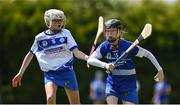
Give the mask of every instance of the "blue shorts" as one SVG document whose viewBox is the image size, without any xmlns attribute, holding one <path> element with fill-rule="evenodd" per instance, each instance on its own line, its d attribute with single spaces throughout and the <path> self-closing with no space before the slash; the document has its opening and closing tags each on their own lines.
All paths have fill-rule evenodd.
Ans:
<svg viewBox="0 0 180 105">
<path fill-rule="evenodd" d="M 138 96 L 136 90 L 136 89 L 130 91 L 118 92 L 114 89 L 113 89 L 111 85 L 107 84 L 106 85 L 106 97 L 109 96 L 114 96 L 121 100 L 127 101 L 130 102 L 137 104 L 139 103 L 138 100 Z"/>
<path fill-rule="evenodd" d="M 49 82 L 52 82 L 61 87 L 70 89 L 75 91 L 78 90 L 78 86 L 76 76 L 74 70 L 66 69 L 67 70 L 59 71 L 61 70 L 53 71 L 51 70 L 47 72 L 44 72 L 44 82 L 45 84 Z"/>
</svg>

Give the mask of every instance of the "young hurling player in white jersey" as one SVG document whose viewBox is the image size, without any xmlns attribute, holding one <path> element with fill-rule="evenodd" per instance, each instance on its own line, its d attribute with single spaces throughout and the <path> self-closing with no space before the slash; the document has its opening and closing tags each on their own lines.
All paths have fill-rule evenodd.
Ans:
<svg viewBox="0 0 180 105">
<path fill-rule="evenodd" d="M 21 80 L 26 69 L 32 59 L 34 55 L 36 56 L 41 69 L 44 73 L 45 89 L 46 94 L 47 104 L 55 104 L 56 102 L 56 93 L 58 86 L 63 87 L 65 90 L 69 100 L 70 104 L 80 104 L 80 102 L 79 91 L 75 73 L 73 69 L 73 55 L 78 58 L 86 61 L 88 57 L 88 56 L 79 50 L 77 45 L 69 30 L 68 30 L 64 28 L 65 24 L 65 19 L 66 19 L 63 11 L 55 9 L 50 9 L 45 12 L 44 17 L 45 22 L 48 28 L 49 29 L 45 31 L 40 33 L 36 36 L 33 44 L 30 50 L 24 59 L 21 67 L 17 75 L 13 78 L 12 83 L 13 87 L 21 86 Z"/>
<path fill-rule="evenodd" d="M 119 20 L 115 19 L 111 19 L 105 22 L 105 36 L 107 40 L 102 43 L 90 57 L 88 60 L 88 63 L 95 66 L 103 68 L 105 68 L 109 71 L 108 76 L 106 80 L 106 100 L 108 104 L 117 104 L 119 99 L 120 100 L 121 100 L 123 104 L 138 104 L 138 98 L 136 90 L 136 73 L 135 66 L 132 60 L 134 56 L 142 57 L 146 57 L 147 58 L 151 61 L 158 71 L 157 76 L 156 74 L 155 78 L 159 78 L 160 81 L 164 78 L 164 74 L 162 69 L 158 62 L 151 52 L 150 52 L 143 48 L 139 46 L 137 46 L 130 51 L 127 56 L 120 60 L 116 66 L 112 63 L 116 61 L 116 60 L 132 43 L 122 38 L 124 27 L 124 26 Z M 105 62 L 98 60 L 102 58 L 106 61 Z"/>
</svg>

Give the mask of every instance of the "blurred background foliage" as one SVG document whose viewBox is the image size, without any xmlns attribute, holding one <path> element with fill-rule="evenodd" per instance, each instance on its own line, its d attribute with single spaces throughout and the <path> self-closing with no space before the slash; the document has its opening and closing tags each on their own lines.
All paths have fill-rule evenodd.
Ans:
<svg viewBox="0 0 180 105">
<path fill-rule="evenodd" d="M 127 33 L 123 36 L 128 40 L 133 41 L 137 37 L 138 37 L 145 23 L 151 23 L 153 26 L 152 36 L 139 45 L 151 51 L 156 57 L 164 69 L 168 81 L 172 86 L 172 93 L 170 97 L 170 103 L 180 103 L 179 97 L 180 89 L 179 81 L 180 81 L 179 71 L 180 61 L 178 58 L 180 51 L 179 52 L 180 40 L 180 32 L 179 28 L 180 24 L 180 1 L 177 0 L 176 3 L 167 3 L 157 0 L 0 0 L 0 84 L 0 92 L 2 99 L 2 103 L 46 103 L 45 95 L 44 91 L 43 74 L 39 67 L 36 59 L 34 58 L 28 68 L 24 75 L 21 87 L 16 88 L 12 88 L 11 84 L 11 80 L 18 71 L 25 55 L 29 50 L 33 42 L 35 35 L 46 29 L 43 17 L 45 10 L 52 8 L 60 9 L 64 11 L 67 17 L 66 26 L 67 29 L 71 30 L 72 34 L 79 46 L 80 50 L 81 50 L 88 54 L 96 35 L 98 20 L 98 16 L 103 16 L 106 20 L 110 18 L 118 18 L 125 24 Z M 146 59 L 135 58 L 134 60 L 137 70 L 137 75 L 141 85 L 140 94 L 139 92 L 140 103 L 151 103 L 153 92 L 153 87 L 154 83 L 153 78 L 156 72 L 157 72 L 154 66 Z M 94 74 L 95 70 L 100 69 L 100 68 L 91 67 L 89 70 L 86 66 L 86 62 L 80 61 L 76 59 L 74 66 L 78 81 L 82 103 L 91 103 L 88 97 L 89 91 L 89 84 Z M 57 93 L 57 99 L 58 103 L 68 103 L 67 97 L 63 89 L 59 89 Z M 104 40 L 102 36 L 100 42 Z"/>
</svg>

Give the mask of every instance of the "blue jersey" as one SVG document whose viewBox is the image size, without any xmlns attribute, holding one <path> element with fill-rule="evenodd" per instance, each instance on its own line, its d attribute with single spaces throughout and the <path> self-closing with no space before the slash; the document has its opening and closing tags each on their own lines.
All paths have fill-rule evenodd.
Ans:
<svg viewBox="0 0 180 105">
<path fill-rule="evenodd" d="M 108 83 L 114 86 L 115 89 L 120 92 L 123 91 L 127 91 L 131 90 L 136 89 L 136 76 L 135 74 L 131 75 L 112 75 L 112 73 L 111 73 L 108 75 L 107 82 Z M 111 50 L 110 47 L 111 46 L 109 42 L 107 41 L 106 41 L 99 46 L 99 49 L 102 56 L 105 61 L 109 63 L 111 62 L 115 62 L 118 57 L 131 45 L 131 42 L 125 40 L 121 40 L 118 46 L 117 50 Z M 118 63 L 118 66 L 114 69 L 117 70 L 133 70 L 135 69 L 135 65 L 133 63 L 132 59 L 138 52 L 138 47 L 136 47 L 132 49 L 125 58 L 121 59 Z"/>
<path fill-rule="evenodd" d="M 158 62 L 151 52 L 139 46 L 135 46 L 129 53 L 124 56 L 123 56 L 121 60 L 117 62 L 116 67 L 108 73 L 108 76 L 106 80 L 106 96 L 112 95 L 117 97 L 122 100 L 124 100 L 135 103 L 138 103 L 138 99 L 136 89 L 136 73 L 135 66 L 132 60 L 132 58 L 136 56 L 141 58 L 144 57 L 148 58 L 156 68 L 158 71 L 162 70 L 162 69 Z M 108 41 L 104 41 L 96 50 L 97 51 L 93 52 L 88 61 L 88 63 L 90 63 L 92 65 L 103 68 L 105 67 L 107 63 L 113 63 L 130 47 L 132 43 L 126 40 L 121 39 L 115 50 L 113 50 L 111 49 L 111 45 Z M 103 62 L 97 59 L 102 59 L 105 61 Z"/>
<path fill-rule="evenodd" d="M 95 92 L 95 96 L 90 98 L 93 100 L 101 100 L 105 99 L 105 84 L 103 80 L 99 79 L 95 79 L 91 82 L 90 87 L 93 92 Z"/>
<path fill-rule="evenodd" d="M 171 87 L 169 83 L 165 82 L 160 82 L 156 83 L 155 87 L 155 91 L 160 93 L 158 94 L 159 95 L 155 97 L 156 99 L 155 100 L 160 103 L 163 104 L 168 104 L 169 100 L 169 91 Z"/>
</svg>

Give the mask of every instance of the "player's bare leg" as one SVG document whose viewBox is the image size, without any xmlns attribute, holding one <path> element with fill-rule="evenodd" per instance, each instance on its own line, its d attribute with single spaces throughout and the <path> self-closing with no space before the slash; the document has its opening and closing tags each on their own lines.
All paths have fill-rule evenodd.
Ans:
<svg viewBox="0 0 180 105">
<path fill-rule="evenodd" d="M 125 104 L 132 105 L 136 105 L 133 103 L 128 101 L 124 101 L 123 99 L 122 103 Z"/>
<path fill-rule="evenodd" d="M 110 105 L 113 104 L 118 104 L 118 98 L 114 96 L 107 96 L 106 101 L 108 102 L 106 103 Z"/>
<path fill-rule="evenodd" d="M 80 100 L 79 91 L 75 91 L 65 88 L 66 93 L 68 97 L 70 104 L 80 104 Z"/>
<path fill-rule="evenodd" d="M 51 82 L 48 82 L 45 86 L 45 90 L 46 94 L 47 104 L 56 104 L 56 97 L 57 85 Z"/>
</svg>

